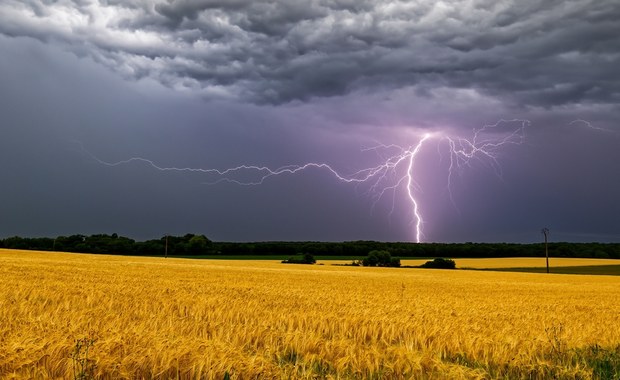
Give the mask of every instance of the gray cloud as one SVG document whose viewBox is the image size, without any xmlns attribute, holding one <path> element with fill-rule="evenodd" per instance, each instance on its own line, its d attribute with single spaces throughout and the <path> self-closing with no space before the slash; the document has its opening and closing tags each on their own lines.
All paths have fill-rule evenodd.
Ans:
<svg viewBox="0 0 620 380">
<path fill-rule="evenodd" d="M 197 174 L 162 172 L 136 162 L 124 166 L 106 167 L 81 150 L 79 144 L 104 161 L 115 162 L 140 155 L 164 166 L 222 169 L 244 164 L 280 166 L 315 161 L 329 163 L 345 173 L 376 165 L 384 153 L 360 150 L 378 143 L 415 145 L 423 130 L 471 138 L 472 129 L 503 119 L 529 119 L 525 143 L 501 151 L 502 180 L 482 159 L 452 176 L 454 205 L 446 191 L 448 157 L 444 145 L 428 145 L 416 165 L 417 194 L 424 217 L 425 241 L 531 241 L 539 238 L 539 228 L 548 224 L 557 239 L 618 241 L 620 179 L 616 174 L 620 157 L 620 117 L 618 9 L 611 1 L 418 2 L 336 1 L 91 1 L 0 1 L 0 174 L 4 182 L 0 190 L 1 236 L 113 232 L 151 239 L 167 233 L 199 232 L 218 240 L 312 239 L 327 240 L 411 240 L 411 211 L 400 188 L 374 206 L 367 187 L 339 183 L 324 171 L 307 171 L 303 175 L 273 178 L 260 187 L 242 187 L 231 184 L 205 185 L 206 178 Z"/>
<path fill-rule="evenodd" d="M 0 3 L 0 33 L 10 36 L 27 36 L 53 44 L 59 44 L 81 56 L 87 56 L 128 78 L 150 78 L 175 89 L 189 89 L 209 98 L 235 99 L 260 103 L 279 103 L 414 86 L 464 88 L 499 97 L 516 105 L 551 107 L 586 103 L 617 104 L 620 84 L 618 71 L 620 43 L 617 31 L 620 8 L 611 1 L 581 0 L 577 1 L 459 2 L 340 1 L 330 0 L 301 2 L 293 1 L 204 0 L 200 1 L 98 1 L 46 2 L 38 0 L 10 1 Z"/>
</svg>

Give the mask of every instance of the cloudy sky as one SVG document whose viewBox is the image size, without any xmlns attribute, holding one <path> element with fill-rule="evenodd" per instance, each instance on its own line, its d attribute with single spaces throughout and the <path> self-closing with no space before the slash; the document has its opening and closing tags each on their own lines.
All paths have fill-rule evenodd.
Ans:
<svg viewBox="0 0 620 380">
<path fill-rule="evenodd" d="M 0 236 L 51 236 L 66 234 L 117 233 L 139 239 L 157 238 L 166 234 L 201 233 L 218 241 L 296 240 L 362 240 L 415 241 L 418 208 L 420 240 L 438 242 L 540 242 L 542 226 L 551 229 L 551 240 L 620 242 L 620 28 L 620 6 L 613 0 L 490 1 L 253 0 L 0 0 Z M 269 172 L 246 168 L 223 173 L 226 169 L 254 165 L 271 169 L 299 167 L 307 163 L 326 164 L 263 178 Z M 362 181 L 372 168 L 379 168 L 375 176 Z"/>
</svg>

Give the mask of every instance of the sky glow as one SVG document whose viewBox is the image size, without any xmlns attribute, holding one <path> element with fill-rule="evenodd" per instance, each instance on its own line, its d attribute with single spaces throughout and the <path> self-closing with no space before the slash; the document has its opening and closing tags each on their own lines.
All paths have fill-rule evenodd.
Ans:
<svg viewBox="0 0 620 380">
<path fill-rule="evenodd" d="M 415 144 L 406 148 L 396 145 L 380 145 L 367 149 L 375 152 L 397 150 L 397 154 L 379 155 L 385 159 L 376 165 L 358 170 L 350 174 L 340 173 L 328 163 L 318 162 L 309 162 L 299 165 L 286 165 L 273 169 L 266 166 L 246 164 L 224 169 L 208 168 L 173 167 L 161 166 L 147 158 L 135 157 L 115 162 L 108 162 L 101 160 L 85 149 L 81 143 L 77 142 L 86 154 L 102 165 L 113 167 L 130 164 L 135 162 L 142 163 L 160 172 L 181 172 L 198 173 L 210 176 L 204 183 L 212 185 L 224 182 L 245 186 L 259 186 L 271 177 L 300 174 L 309 169 L 320 169 L 326 171 L 341 182 L 368 185 L 368 192 L 374 200 L 375 204 L 390 192 L 392 196 L 392 209 L 402 202 L 397 200 L 397 191 L 403 189 L 412 211 L 413 237 L 415 242 L 423 242 L 423 227 L 424 221 L 416 195 L 420 187 L 416 180 L 415 169 L 416 159 L 420 151 L 434 139 L 438 142 L 447 141 L 449 164 L 445 175 L 447 179 L 447 190 L 454 205 L 454 199 L 452 195 L 452 175 L 466 167 L 472 165 L 474 160 L 488 165 L 501 178 L 501 165 L 498 157 L 502 148 L 509 144 L 523 144 L 525 128 L 530 125 L 530 120 L 501 120 L 474 130 L 471 138 L 449 136 L 440 132 L 423 134 Z M 517 128 L 507 129 L 502 126 L 516 124 Z M 578 120 L 591 127 L 586 121 Z M 418 166 L 424 166 L 422 161 Z M 442 149 L 438 144 L 437 149 Z"/>
<path fill-rule="evenodd" d="M 540 228 L 549 227 L 553 241 L 620 241 L 620 55 L 620 41 L 617 30 L 620 8 L 611 0 L 474 2 L 341 0 L 293 1 L 78 0 L 8 0 L 0 2 L 0 154 L 2 174 L 0 236 L 50 236 L 72 234 L 117 233 L 143 240 L 169 234 L 201 233 L 215 240 L 370 240 L 446 242 L 479 241 L 540 242 Z"/>
</svg>

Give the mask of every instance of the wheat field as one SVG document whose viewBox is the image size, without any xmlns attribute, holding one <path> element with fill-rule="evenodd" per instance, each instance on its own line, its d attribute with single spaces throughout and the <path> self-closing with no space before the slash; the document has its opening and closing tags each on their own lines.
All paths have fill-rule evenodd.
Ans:
<svg viewBox="0 0 620 380">
<path fill-rule="evenodd" d="M 291 265 L 262 261 L 189 260 L 0 250 L 0 378 L 205 379 L 296 379 L 327 378 L 338 379 L 481 378 L 598 378 L 597 364 L 617 361 L 620 341 L 620 277 L 474 271 Z"/>
<path fill-rule="evenodd" d="M 459 268 L 482 269 L 511 268 L 523 268 L 546 267 L 546 262 L 544 257 L 512 257 L 508 258 L 470 258 L 456 259 Z M 593 266 L 606 265 L 620 265 L 620 260 L 612 259 L 584 258 L 560 258 L 553 257 L 549 259 L 551 268 L 558 267 Z M 418 259 L 402 258 L 400 264 L 408 266 L 418 266 L 423 264 L 430 259 Z M 325 264 L 350 264 L 352 260 L 320 260 L 319 262 Z"/>
<path fill-rule="evenodd" d="M 512 258 L 477 258 L 457 259 L 460 268 L 475 268 L 479 269 L 500 268 L 510 268 L 545 267 L 546 262 L 544 257 L 514 257 Z M 550 267 L 564 267 L 585 266 L 608 265 L 620 265 L 620 261 L 612 259 L 582 258 L 557 258 L 553 257 L 549 259 Z M 425 260 L 411 260 L 412 264 L 408 264 L 410 260 L 403 260 L 404 265 L 421 265 Z"/>
</svg>

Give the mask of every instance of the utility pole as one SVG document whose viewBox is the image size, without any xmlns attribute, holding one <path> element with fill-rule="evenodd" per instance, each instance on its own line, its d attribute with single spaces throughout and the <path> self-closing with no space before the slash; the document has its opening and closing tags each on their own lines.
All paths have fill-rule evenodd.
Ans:
<svg viewBox="0 0 620 380">
<path fill-rule="evenodd" d="M 168 256 L 168 234 L 166 234 L 165 237 L 165 258 L 169 257 Z"/>
<path fill-rule="evenodd" d="M 548 245 L 548 239 L 549 229 L 545 227 L 540 231 L 543 233 L 545 242 L 545 246 L 546 262 L 546 272 L 549 273 L 549 264 Z"/>
</svg>

